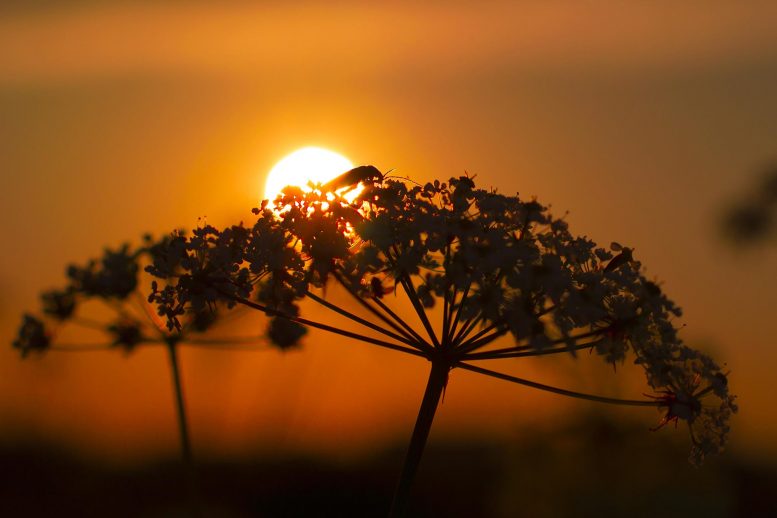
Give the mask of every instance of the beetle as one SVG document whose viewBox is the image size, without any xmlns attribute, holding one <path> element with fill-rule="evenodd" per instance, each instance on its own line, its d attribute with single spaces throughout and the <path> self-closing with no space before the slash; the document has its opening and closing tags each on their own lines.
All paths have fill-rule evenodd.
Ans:
<svg viewBox="0 0 777 518">
<path fill-rule="evenodd" d="M 613 242 L 611 245 L 611 249 L 615 251 L 620 251 L 620 253 L 616 256 L 605 266 L 604 271 L 607 272 L 613 271 L 623 265 L 633 261 L 633 248 L 624 247 L 617 243 Z"/>
<path fill-rule="evenodd" d="M 371 165 L 363 165 L 352 169 L 323 184 L 321 187 L 323 192 L 332 191 L 336 191 L 345 188 L 352 188 L 361 182 L 376 182 L 384 180 L 384 175 L 375 167 Z"/>
</svg>

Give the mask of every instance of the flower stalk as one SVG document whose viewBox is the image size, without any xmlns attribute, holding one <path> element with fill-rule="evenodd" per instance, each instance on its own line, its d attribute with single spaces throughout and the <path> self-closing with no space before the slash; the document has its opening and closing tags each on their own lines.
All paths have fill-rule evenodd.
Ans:
<svg viewBox="0 0 777 518">
<path fill-rule="evenodd" d="M 181 451 L 181 457 L 187 469 L 191 470 L 193 466 L 193 457 L 185 401 L 183 389 L 176 341 L 173 339 L 168 339 L 166 344 L 173 388 Z"/>
<path fill-rule="evenodd" d="M 185 472 L 186 482 L 186 492 L 190 515 L 194 518 L 200 516 L 199 495 L 196 469 L 192 449 L 182 380 L 176 340 L 170 337 L 166 342 L 174 394 L 182 461 Z"/>
<path fill-rule="evenodd" d="M 405 458 L 399 481 L 396 488 L 389 516 L 393 518 L 399 518 L 405 516 L 408 506 L 412 485 L 419 467 L 422 456 L 442 393 L 447 383 L 450 367 L 445 361 L 431 361 L 431 368 L 427 384 Z"/>
</svg>

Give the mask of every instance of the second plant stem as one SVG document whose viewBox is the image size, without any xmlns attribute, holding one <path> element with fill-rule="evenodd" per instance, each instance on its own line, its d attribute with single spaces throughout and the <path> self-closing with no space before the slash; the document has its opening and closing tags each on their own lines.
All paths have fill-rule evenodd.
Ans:
<svg viewBox="0 0 777 518">
<path fill-rule="evenodd" d="M 180 442 L 182 459 L 187 466 L 191 465 L 193 460 L 186 412 L 176 345 L 174 342 L 168 342 L 167 346 L 174 391 Z"/>
<path fill-rule="evenodd" d="M 168 354 L 174 391 L 180 443 L 182 459 L 186 476 L 186 486 L 189 510 L 191 517 L 199 517 L 199 498 L 197 492 L 197 484 L 190 439 L 188 423 L 177 351 L 177 343 L 171 340 L 167 342 Z"/>
</svg>

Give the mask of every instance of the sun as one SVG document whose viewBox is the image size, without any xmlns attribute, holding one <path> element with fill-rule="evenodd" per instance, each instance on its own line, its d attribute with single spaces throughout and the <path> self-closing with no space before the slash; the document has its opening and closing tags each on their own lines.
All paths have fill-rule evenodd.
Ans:
<svg viewBox="0 0 777 518">
<path fill-rule="evenodd" d="M 353 168 L 353 164 L 345 157 L 335 152 L 318 147 L 305 147 L 291 153 L 277 163 L 270 171 L 265 184 L 264 199 L 274 200 L 284 187 L 292 185 L 301 187 L 307 191 L 307 182 L 317 182 L 324 183 Z"/>
</svg>

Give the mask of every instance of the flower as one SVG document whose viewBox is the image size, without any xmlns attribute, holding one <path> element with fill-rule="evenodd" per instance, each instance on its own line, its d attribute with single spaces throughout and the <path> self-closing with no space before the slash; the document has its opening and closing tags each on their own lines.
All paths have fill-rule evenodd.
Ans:
<svg viewBox="0 0 777 518">
<path fill-rule="evenodd" d="M 25 356 L 31 351 L 43 352 L 51 349 L 90 350 L 102 348 L 119 347 L 130 353 L 140 344 L 163 344 L 169 342 L 188 344 L 206 344 L 197 335 L 209 332 L 218 320 L 218 305 L 201 302 L 208 298 L 207 291 L 214 289 L 204 280 L 213 281 L 214 277 L 206 272 L 200 272 L 187 278 L 180 288 L 185 286 L 192 302 L 187 310 L 177 309 L 160 315 L 168 318 L 161 320 L 154 315 L 153 308 L 143 301 L 148 297 L 140 293 L 141 279 L 145 266 L 158 275 L 174 275 L 181 267 L 180 263 L 193 264 L 186 256 L 185 248 L 190 241 L 178 233 L 155 241 L 147 235 L 139 246 L 123 245 L 116 250 L 106 249 L 101 256 L 82 265 L 71 265 L 66 269 L 68 283 L 63 288 L 46 291 L 41 294 L 41 311 L 45 320 L 28 314 L 24 315 L 17 340 L 12 344 Z M 59 328 L 66 325 L 76 325 L 102 331 L 106 337 L 105 343 L 89 344 L 60 344 L 53 340 Z M 235 232 L 223 234 L 217 244 L 218 250 L 211 261 L 229 262 L 228 251 L 231 247 L 242 252 L 244 244 Z M 83 302 L 98 300 L 116 316 L 108 321 L 91 319 L 80 314 L 88 308 Z M 212 238 L 212 227 L 203 227 L 194 232 L 196 242 L 204 242 Z M 222 345 L 227 346 L 234 343 L 248 344 L 241 337 L 224 338 Z M 164 327 L 174 319 L 180 319 L 178 326 Z M 172 296 L 169 289 L 156 297 Z M 254 337 L 254 343 L 262 342 L 259 337 Z M 210 338 L 207 342 L 216 344 L 217 340 Z"/>
<path fill-rule="evenodd" d="M 120 321 L 108 327 L 108 332 L 114 336 L 113 346 L 123 347 L 127 352 L 131 352 L 138 344 L 142 343 L 145 339 L 143 335 L 141 327 L 138 323 L 131 321 Z"/>
<path fill-rule="evenodd" d="M 49 348 L 50 344 L 50 337 L 46 331 L 43 323 L 35 317 L 28 314 L 25 314 L 16 339 L 12 345 L 15 349 L 18 349 L 23 357 L 27 356 L 31 352 L 42 352 Z"/>
<path fill-rule="evenodd" d="M 106 337 L 106 343 L 80 344 L 52 344 L 52 335 L 41 320 L 29 314 L 24 315 L 18 336 L 12 345 L 25 357 L 32 351 L 41 352 L 52 350 L 85 351 L 110 348 L 122 349 L 128 354 L 141 345 L 161 345 L 167 349 L 177 415 L 182 458 L 186 466 L 191 467 L 192 451 L 177 350 L 180 345 L 227 347 L 249 346 L 262 342 L 261 337 L 245 337 L 203 338 L 202 334 L 213 329 L 221 313 L 215 294 L 221 292 L 237 295 L 247 294 L 247 289 L 230 289 L 236 279 L 229 265 L 242 256 L 246 242 L 246 233 L 237 228 L 224 232 L 205 226 L 196 230 L 191 237 L 185 238 L 180 232 L 156 241 L 147 235 L 139 247 L 123 246 L 116 251 L 106 249 L 101 258 L 88 261 L 85 266 L 70 265 L 67 269 L 68 283 L 64 288 L 43 293 L 41 297 L 43 312 L 57 328 L 67 325 L 78 325 L 100 330 Z M 159 304 L 158 315 L 165 317 L 166 322 L 159 319 L 138 288 L 141 284 L 140 276 L 146 269 L 158 276 L 174 276 L 183 269 L 188 272 L 176 285 L 159 289 L 155 281 L 149 298 Z M 295 345 L 305 330 L 300 325 L 283 321 L 270 324 L 269 337 L 283 349 Z M 97 301 L 116 315 L 108 322 L 86 318 L 80 314 L 86 301 Z M 189 308 L 172 303 L 181 294 L 185 295 Z M 191 249 L 203 255 L 189 257 Z"/>
<path fill-rule="evenodd" d="M 684 345 L 673 322 L 682 313 L 656 283 L 645 278 L 633 249 L 613 242 L 608 251 L 584 236 L 573 236 L 566 221 L 554 217 L 541 203 L 477 188 L 472 177 L 464 176 L 418 185 L 373 174 L 352 203 L 320 186 L 309 192 L 289 186 L 274 203 L 282 212 L 269 211 L 267 202 L 252 212 L 258 217 L 251 228 L 240 224 L 220 230 L 209 226 L 187 236 L 175 233 L 158 251 L 159 259 L 146 269 L 165 285 L 155 285 L 150 297 L 171 329 L 180 327 L 179 316 L 217 304 L 250 306 L 271 316 L 269 338 L 282 347 L 293 345 L 303 336 L 304 327 L 313 327 L 427 359 L 448 369 L 461 368 L 565 395 L 612 403 L 664 407 L 665 422 L 683 420 L 691 426 L 694 459 L 723 448 L 730 417 L 736 410 L 722 371 L 710 358 Z M 582 349 L 592 350 L 613 366 L 631 356 L 644 369 L 649 386 L 662 395 L 650 400 L 623 400 L 575 393 L 508 376 L 472 364 L 476 362 L 558 354 L 573 354 Z M 302 317 L 298 302 L 306 297 L 381 336 L 377 338 Z M 370 321 L 326 300 L 325 289 L 331 283 L 342 285 L 374 318 Z M 403 293 L 415 310 L 423 331 L 403 320 L 389 307 L 386 293 Z M 442 322 L 432 326 L 429 309 L 442 305 Z M 717 406 L 702 406 L 693 387 L 699 387 Z M 512 346 L 495 348 L 494 341 L 511 334 Z"/>
<path fill-rule="evenodd" d="M 63 290 L 53 290 L 45 292 L 41 295 L 41 299 L 44 313 L 51 316 L 56 319 L 62 321 L 67 320 L 74 312 L 76 308 L 76 300 L 75 291 L 71 288 L 67 288 Z"/>
<path fill-rule="evenodd" d="M 127 244 L 116 251 L 106 250 L 100 261 L 90 261 L 83 267 L 72 265 L 68 267 L 67 274 L 71 281 L 72 290 L 91 296 L 95 296 L 107 299 L 111 298 L 124 299 L 137 288 L 137 275 L 138 271 L 137 252 L 131 253 Z"/>
</svg>

